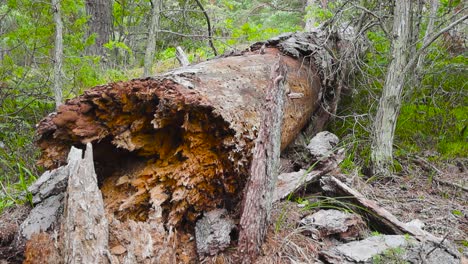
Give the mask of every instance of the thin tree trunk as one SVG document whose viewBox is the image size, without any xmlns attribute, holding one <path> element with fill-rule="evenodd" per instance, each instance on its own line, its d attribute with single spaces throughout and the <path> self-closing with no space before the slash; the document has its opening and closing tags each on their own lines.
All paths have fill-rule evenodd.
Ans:
<svg viewBox="0 0 468 264">
<path fill-rule="evenodd" d="M 390 64 L 387 74 L 375 121 L 372 141 L 371 154 L 372 165 L 374 174 L 380 176 L 390 176 L 392 171 L 393 159 L 392 155 L 394 134 L 396 123 L 401 105 L 401 97 L 404 84 L 405 74 L 404 70 L 407 65 L 408 59 L 408 54 L 411 38 L 411 23 L 410 19 L 411 5 L 411 1 L 396 1 L 394 12 L 394 17 L 392 49 L 392 53 L 393 59 Z"/>
<path fill-rule="evenodd" d="M 56 110 L 62 103 L 62 79 L 61 74 L 62 70 L 63 50 L 63 26 L 61 16 L 61 8 L 59 0 L 52 0 L 52 7 L 54 11 L 53 17 L 56 29 L 55 40 L 54 65 L 54 83 L 53 85 Z"/>
<path fill-rule="evenodd" d="M 306 13 L 306 18 L 304 30 L 307 32 L 311 32 L 312 31 L 316 28 L 315 25 L 316 22 L 313 15 L 311 11 L 316 7 L 316 0 L 307 0 L 306 5 L 306 9 L 305 7 Z"/>
<path fill-rule="evenodd" d="M 89 16 L 88 24 L 88 28 L 87 35 L 90 36 L 93 34 L 96 34 L 95 39 L 95 43 L 87 48 L 87 52 L 91 55 L 100 56 L 105 56 L 105 51 L 104 44 L 108 43 L 110 39 L 112 28 L 112 4 L 111 0 L 86 0 L 85 3 L 87 15 Z"/>
<path fill-rule="evenodd" d="M 149 77 L 151 74 L 151 70 L 153 63 L 156 42 L 157 32 L 159 28 L 159 18 L 160 6 L 161 0 L 154 0 L 150 2 L 152 6 L 151 13 L 151 20 L 148 38 L 144 62 L 144 70 L 143 77 Z"/>
<path fill-rule="evenodd" d="M 432 0 L 431 3 L 431 10 L 429 16 L 427 28 L 423 39 L 423 45 L 427 45 L 434 30 L 435 21 L 437 17 L 437 13 L 439 6 L 439 0 Z M 419 75 L 424 64 L 425 56 L 426 58 L 427 51 L 423 51 L 418 58 L 416 69 L 417 76 L 418 75 Z"/>
<path fill-rule="evenodd" d="M 284 97 L 284 85 L 283 83 L 285 71 L 279 60 L 272 68 L 269 85 L 266 94 L 266 102 L 260 125 L 259 135 L 256 140 L 251 167 L 251 175 L 247 186 L 247 190 L 243 200 L 243 212 L 240 221 L 240 232 L 238 250 L 243 257 L 242 263 L 253 263 L 260 252 L 261 247 L 269 224 L 271 208 L 273 200 L 273 192 L 277 181 L 281 142 L 281 130 L 283 113 Z"/>
</svg>

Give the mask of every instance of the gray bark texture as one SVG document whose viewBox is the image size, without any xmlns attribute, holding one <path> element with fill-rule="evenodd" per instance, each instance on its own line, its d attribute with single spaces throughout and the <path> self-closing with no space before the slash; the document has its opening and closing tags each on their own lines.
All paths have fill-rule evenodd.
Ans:
<svg viewBox="0 0 468 264">
<path fill-rule="evenodd" d="M 52 0 L 53 16 L 54 21 L 56 29 L 55 36 L 55 40 L 54 63 L 54 82 L 53 86 L 54 88 L 55 106 L 57 110 L 62 103 L 63 98 L 62 93 L 62 78 L 61 74 L 62 70 L 63 52 L 63 25 L 61 17 L 61 8 L 59 0 Z"/>
<path fill-rule="evenodd" d="M 144 70 L 143 77 L 148 77 L 152 75 L 151 71 L 153 63 L 154 56 L 156 45 L 157 30 L 159 29 L 159 17 L 161 0 L 152 0 L 151 2 L 152 6 L 151 11 L 151 21 L 148 35 L 147 44 L 144 61 Z"/>
<path fill-rule="evenodd" d="M 411 23 L 410 19 L 411 7 L 411 1 L 396 1 L 394 12 L 393 37 L 392 44 L 392 58 L 387 74 L 374 123 L 374 127 L 371 150 L 372 167 L 374 175 L 387 177 L 391 175 L 393 167 L 393 140 L 396 123 L 401 105 L 401 98 L 406 75 L 404 71 L 408 61 L 408 54 L 411 37 Z"/>
<path fill-rule="evenodd" d="M 105 56 L 105 49 L 103 45 L 109 42 L 111 34 L 112 28 L 112 4 L 111 0 L 86 0 L 85 2 L 86 12 L 89 17 L 88 24 L 88 36 L 91 36 L 92 34 L 96 34 L 95 39 L 95 43 L 89 47 L 88 47 L 87 51 L 90 55 L 101 56 Z"/>
<path fill-rule="evenodd" d="M 281 57 L 278 62 L 272 67 L 272 71 L 270 77 L 270 83 L 266 95 L 266 99 L 265 108 L 262 114 L 258 138 L 256 139 L 253 157 L 251 167 L 251 175 L 247 185 L 246 192 L 243 202 L 243 210 L 240 222 L 240 231 L 238 252 L 242 255 L 246 254 L 242 261 L 244 263 L 253 263 L 260 251 L 268 226 L 273 199 L 273 193 L 276 183 L 278 175 L 279 162 L 281 142 L 281 131 L 284 101 L 285 94 L 283 82 L 286 74 L 285 69 L 281 64 Z"/>
<path fill-rule="evenodd" d="M 108 263 L 108 223 L 105 214 L 103 199 L 97 184 L 97 177 L 94 168 L 92 145 L 88 142 L 83 160 L 81 157 L 81 151 L 72 147 L 71 152 L 76 152 L 78 155 L 71 155 L 74 159 L 69 160 L 70 172 L 67 191 L 67 197 L 62 225 L 64 237 L 64 245 L 63 252 L 65 263 Z"/>
</svg>

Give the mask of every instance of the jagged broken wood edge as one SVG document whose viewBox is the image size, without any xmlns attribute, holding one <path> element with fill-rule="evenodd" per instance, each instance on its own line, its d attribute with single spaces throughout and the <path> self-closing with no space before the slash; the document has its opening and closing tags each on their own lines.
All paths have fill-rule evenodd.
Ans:
<svg viewBox="0 0 468 264">
<path fill-rule="evenodd" d="M 88 143 L 84 154 L 84 158 L 81 159 L 82 150 L 72 147 L 68 159 L 70 170 L 67 191 L 67 198 L 62 222 L 63 238 L 63 254 L 65 263 L 109 263 L 108 254 L 109 233 L 107 220 L 105 213 L 103 200 L 101 192 L 98 187 L 97 178 L 94 167 L 92 145 Z"/>
</svg>

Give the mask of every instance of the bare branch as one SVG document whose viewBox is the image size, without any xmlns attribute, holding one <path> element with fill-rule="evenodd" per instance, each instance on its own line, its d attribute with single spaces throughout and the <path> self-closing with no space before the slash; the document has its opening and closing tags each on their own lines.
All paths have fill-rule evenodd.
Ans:
<svg viewBox="0 0 468 264">
<path fill-rule="evenodd" d="M 406 75 L 412 67 L 417 61 L 420 55 L 436 40 L 444 33 L 448 31 L 462 22 L 468 18 L 468 15 L 464 15 L 464 16 L 455 21 L 435 34 L 413 55 L 408 63 L 405 67 L 403 71 Z"/>
<path fill-rule="evenodd" d="M 391 35 L 387 32 L 389 32 L 382 20 L 382 17 L 378 15 L 364 7 L 356 5 L 353 5 L 357 8 L 362 10 L 376 18 L 379 21 L 379 25 L 384 32 L 386 36 L 390 39 Z"/>
<path fill-rule="evenodd" d="M 210 20 L 208 15 L 203 6 L 200 2 L 199 0 L 195 0 L 200 9 L 203 11 L 205 17 L 207 22 L 208 32 L 208 38 L 210 46 L 211 47 L 213 51 L 215 56 L 219 55 L 213 43 L 212 38 L 212 33 Z"/>
</svg>

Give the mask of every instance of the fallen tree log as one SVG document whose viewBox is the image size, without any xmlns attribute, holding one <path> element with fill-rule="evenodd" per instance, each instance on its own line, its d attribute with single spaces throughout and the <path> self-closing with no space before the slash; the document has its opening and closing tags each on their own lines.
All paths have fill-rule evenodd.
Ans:
<svg viewBox="0 0 468 264">
<path fill-rule="evenodd" d="M 192 243 L 193 224 L 202 213 L 218 208 L 224 208 L 231 212 L 239 212 L 239 203 L 245 183 L 248 177 L 254 143 L 257 136 L 266 89 L 270 80 L 270 67 L 280 58 L 286 72 L 284 82 L 286 92 L 281 134 L 281 149 L 285 148 L 309 121 L 325 93 L 324 68 L 330 67 L 329 56 L 321 56 L 331 47 L 324 48 L 317 44 L 319 37 L 313 34 L 300 34 L 281 36 L 252 46 L 249 50 L 171 71 L 161 76 L 114 83 L 93 88 L 76 98 L 69 100 L 54 113 L 47 117 L 38 124 L 38 144 L 42 151 L 40 164 L 49 169 L 63 165 L 71 145 L 83 149 L 87 143 L 93 143 L 96 171 L 109 223 L 109 246 L 123 259 L 132 259 L 125 255 L 133 245 L 123 234 L 151 234 L 154 244 L 158 239 L 152 235 L 164 233 L 162 226 L 168 231 L 174 227 L 182 232 L 174 232 L 170 239 L 181 244 Z M 179 261 L 185 262 L 180 256 L 191 256 L 195 248 L 188 249 L 180 246 L 167 256 L 174 256 L 176 251 Z M 160 255 L 160 251 L 150 253 L 148 257 Z"/>
<path fill-rule="evenodd" d="M 277 46 L 273 46 L 261 51 L 248 51 L 239 56 L 226 57 L 179 69 L 154 78 L 139 79 L 100 86 L 86 91 L 83 95 L 68 101 L 59 110 L 42 121 L 37 128 L 40 138 L 38 142 L 43 154 L 39 162 L 47 168 L 52 168 L 63 164 L 69 148 L 73 145 L 79 147 L 92 142 L 95 148 L 94 157 L 107 209 L 121 218 L 145 220 L 147 208 L 152 205 L 161 206 L 170 225 L 176 225 L 184 218 L 192 222 L 203 212 L 223 205 L 230 209 L 237 204 L 239 192 L 247 179 L 253 141 L 256 137 L 260 119 L 260 111 L 265 101 L 264 95 L 269 79 L 270 67 L 280 55 L 288 73 L 284 86 L 289 92 L 304 94 L 302 98 L 286 99 L 281 141 L 282 148 L 288 145 L 307 123 L 315 108 L 321 88 L 319 74 L 313 62 L 302 57 L 296 58 L 284 56 Z M 276 45 L 282 43 L 278 38 Z"/>
</svg>

